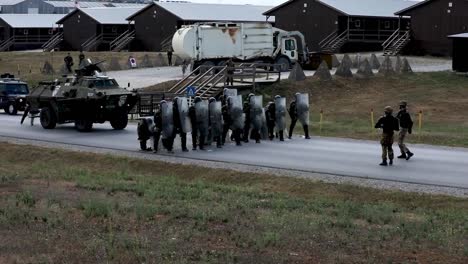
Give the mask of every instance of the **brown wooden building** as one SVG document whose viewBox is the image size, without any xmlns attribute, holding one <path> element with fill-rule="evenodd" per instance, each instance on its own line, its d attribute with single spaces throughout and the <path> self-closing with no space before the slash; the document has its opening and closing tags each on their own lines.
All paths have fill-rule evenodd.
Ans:
<svg viewBox="0 0 468 264">
<path fill-rule="evenodd" d="M 427 0 L 397 12 L 396 15 L 403 16 L 409 16 L 411 19 L 411 52 L 420 55 L 450 56 L 452 53 L 452 45 L 451 41 L 447 36 L 468 31 L 468 1 L 464 0 Z"/>
<path fill-rule="evenodd" d="M 467 72 L 468 74 L 468 33 L 460 33 L 462 34 L 458 34 L 449 36 L 449 37 L 453 42 L 452 48 L 453 52 L 453 60 L 452 58 L 453 66 L 453 70 L 459 72 Z"/>
<path fill-rule="evenodd" d="M 62 31 L 55 22 L 65 15 L 47 14 L 0 14 L 0 51 L 15 50 L 39 49 L 54 36 L 54 34 Z"/>
<path fill-rule="evenodd" d="M 138 12 L 128 17 L 128 21 L 133 21 L 135 25 L 135 34 L 136 38 L 132 44 L 132 48 L 137 48 L 138 50 L 153 51 L 158 51 L 165 50 L 170 48 L 173 34 L 183 25 L 193 24 L 199 22 L 265 22 L 266 18 L 262 13 L 272 7 L 266 6 L 242 5 L 208 4 L 203 4 L 180 2 L 153 2 Z M 273 22 L 273 19 L 268 20 Z"/>
<path fill-rule="evenodd" d="M 385 44 L 389 46 L 404 35 L 408 27 L 408 20 L 402 19 L 394 15 L 394 13 L 415 3 L 410 1 L 400 0 L 291 0 L 263 13 L 267 16 L 274 16 L 276 27 L 289 31 L 297 30 L 303 32 L 310 51 L 327 51 L 331 52 L 348 51 L 382 50 L 382 45 Z"/>
<path fill-rule="evenodd" d="M 71 12 L 56 23 L 63 25 L 63 42 L 61 43 L 62 49 L 67 50 L 104 51 L 105 50 L 120 50 L 130 43 L 128 41 L 120 42 L 120 40 L 132 40 L 133 24 L 126 20 L 127 17 L 141 9 L 140 7 L 106 7 L 102 8 L 89 8 L 77 9 Z"/>
</svg>

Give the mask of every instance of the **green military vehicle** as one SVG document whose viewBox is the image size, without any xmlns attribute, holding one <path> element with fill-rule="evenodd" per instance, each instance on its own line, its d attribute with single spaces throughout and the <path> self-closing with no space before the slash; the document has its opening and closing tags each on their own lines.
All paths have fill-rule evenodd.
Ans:
<svg viewBox="0 0 468 264">
<path fill-rule="evenodd" d="M 99 63 L 91 63 L 89 60 L 87 65 L 81 67 L 73 76 L 64 76 L 51 82 L 42 82 L 36 87 L 31 92 L 26 98 L 27 102 L 27 107 L 22 118 L 21 124 L 28 115 L 33 118 L 39 116 L 41 125 L 45 129 L 54 129 L 57 124 L 71 123 L 74 122 L 76 129 L 81 132 L 86 132 L 91 131 L 94 123 L 102 123 L 109 121 L 112 127 L 116 130 L 120 130 L 125 129 L 128 123 L 128 114 L 138 101 L 136 91 L 129 91 L 119 86 L 116 80 L 102 75 L 99 67 Z"/>
</svg>

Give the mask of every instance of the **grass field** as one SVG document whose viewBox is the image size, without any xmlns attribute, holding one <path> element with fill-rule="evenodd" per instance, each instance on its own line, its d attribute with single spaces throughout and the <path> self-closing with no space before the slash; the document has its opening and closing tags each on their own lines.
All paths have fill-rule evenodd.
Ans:
<svg viewBox="0 0 468 264">
<path fill-rule="evenodd" d="M 410 142 L 454 146 L 468 147 L 468 121 L 466 110 L 468 103 L 468 78 L 447 72 L 440 72 L 436 73 L 421 73 L 409 75 L 400 75 L 392 77 L 375 77 L 367 80 L 338 78 L 330 82 L 324 82 L 310 78 L 305 81 L 293 83 L 286 81 L 259 91 L 265 95 L 264 104 L 277 94 L 287 96 L 289 102 L 295 92 L 308 92 L 311 97 L 311 111 L 312 133 L 316 135 L 364 139 L 376 139 L 377 135 L 371 124 L 371 110 L 374 110 L 374 122 L 383 114 L 383 108 L 388 105 L 392 106 L 397 112 L 399 100 L 407 100 L 415 123 L 414 134 L 409 137 Z M 423 114 L 421 134 L 418 134 L 418 114 L 421 110 Z M 321 110 L 323 110 L 323 122 L 321 132 L 319 123 Z M 296 132 L 301 132 L 298 128 Z"/>
<path fill-rule="evenodd" d="M 43 80 L 49 80 L 57 77 L 61 75 L 60 71 L 64 64 L 64 58 L 67 54 L 67 52 L 0 52 L 0 73 L 11 73 L 32 85 L 34 85 Z M 120 66 L 124 69 L 128 69 L 128 59 L 130 55 L 136 58 L 137 62 L 141 63 L 144 56 L 148 55 L 152 61 L 157 59 L 159 53 L 153 52 L 85 52 L 85 55 L 94 62 L 104 60 L 105 62 L 101 65 L 105 70 L 112 57 L 118 59 Z M 42 74 L 41 71 L 46 61 L 52 64 L 55 74 Z M 78 56 L 79 52 L 71 52 L 76 68 L 79 61 Z"/>
<path fill-rule="evenodd" d="M 345 185 L 327 184 L 298 179 L 275 177 L 264 175 L 168 164 L 157 162 L 7 144 L 0 145 L 1 160 L 0 175 L 0 263 L 260 263 L 468 263 L 468 201 L 464 199 L 375 190 Z"/>
</svg>

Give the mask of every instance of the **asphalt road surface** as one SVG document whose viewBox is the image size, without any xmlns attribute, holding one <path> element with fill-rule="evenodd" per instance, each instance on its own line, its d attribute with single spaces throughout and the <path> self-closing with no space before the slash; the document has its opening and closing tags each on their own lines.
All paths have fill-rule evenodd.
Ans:
<svg viewBox="0 0 468 264">
<path fill-rule="evenodd" d="M 313 137 L 310 141 L 297 137 L 283 142 L 275 142 L 264 141 L 260 144 L 249 143 L 237 148 L 232 142 L 221 149 L 211 148 L 206 151 L 201 151 L 182 153 L 180 147 L 176 147 L 174 156 L 192 159 L 198 159 L 256 166 L 336 175 L 341 176 L 357 177 L 451 187 L 468 188 L 468 151 L 464 149 L 426 146 L 418 146 L 411 148 L 416 157 L 409 161 L 403 161 L 397 160 L 395 165 L 391 167 L 384 167 L 378 166 L 380 159 L 380 145 L 376 142 Z M 72 124 L 62 125 L 53 130 L 44 130 L 37 119 L 35 126 L 30 126 L 28 119 L 24 125 L 20 125 L 20 116 L 9 116 L 0 112 L 0 136 L 41 141 L 128 151 L 138 151 L 138 144 L 135 124 L 130 124 L 126 130 L 120 131 L 114 131 L 108 123 L 96 125 L 92 133 L 80 133 L 75 130 Z M 190 136 L 188 136 L 188 145 L 191 150 Z M 162 150 L 162 155 L 168 155 Z M 180 142 L 178 137 L 175 142 Z"/>
</svg>

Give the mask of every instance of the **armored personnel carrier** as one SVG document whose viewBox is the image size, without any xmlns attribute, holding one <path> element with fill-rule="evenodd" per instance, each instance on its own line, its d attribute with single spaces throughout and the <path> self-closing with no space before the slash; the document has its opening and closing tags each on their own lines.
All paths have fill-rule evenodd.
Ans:
<svg viewBox="0 0 468 264">
<path fill-rule="evenodd" d="M 88 60 L 87 65 L 83 65 L 73 76 L 64 76 L 51 82 L 42 82 L 36 87 L 31 92 L 26 98 L 28 105 L 21 121 L 21 124 L 29 113 L 32 118 L 38 115 L 40 118 L 40 123 L 44 129 L 54 129 L 57 124 L 74 123 L 77 130 L 81 132 L 87 132 L 91 130 L 94 123 L 102 123 L 109 121 L 112 127 L 117 130 L 125 129 L 128 123 L 128 114 L 137 102 L 137 96 L 136 92 L 127 90 L 119 86 L 116 80 L 103 75 L 99 67 L 99 63 L 92 63 Z"/>
<path fill-rule="evenodd" d="M 26 96 L 28 95 L 29 91 L 27 83 L 23 82 L 18 79 L 15 79 L 14 75 L 7 74 L 0 75 L 0 109 L 4 109 L 5 112 L 10 115 L 16 115 L 18 111 L 23 111 L 26 106 Z"/>
</svg>

